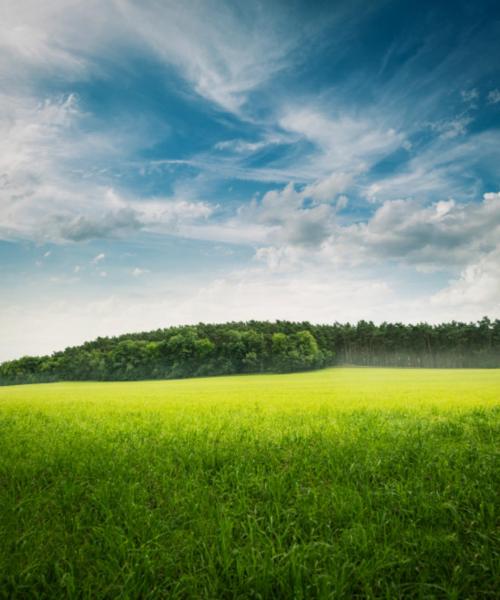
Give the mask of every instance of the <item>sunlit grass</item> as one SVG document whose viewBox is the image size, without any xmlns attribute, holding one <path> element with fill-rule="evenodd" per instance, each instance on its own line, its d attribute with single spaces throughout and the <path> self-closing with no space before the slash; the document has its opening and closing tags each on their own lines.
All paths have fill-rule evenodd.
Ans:
<svg viewBox="0 0 500 600">
<path fill-rule="evenodd" d="M 70 383 L 0 388 L 0 596 L 13 597 L 247 598 L 393 597 L 458 598 L 495 597 L 499 571 L 497 497 L 500 487 L 497 449 L 499 440 L 500 370 L 331 369 L 312 373 L 124 383 Z"/>
</svg>

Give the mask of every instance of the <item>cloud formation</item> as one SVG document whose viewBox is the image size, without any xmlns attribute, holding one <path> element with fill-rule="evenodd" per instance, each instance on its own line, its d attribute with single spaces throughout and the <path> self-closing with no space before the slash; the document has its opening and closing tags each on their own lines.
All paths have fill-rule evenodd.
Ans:
<svg viewBox="0 0 500 600">
<path fill-rule="evenodd" d="M 340 2 L 326 8 L 317 3 L 179 2 L 172 0 L 87 0 L 17 0 L 3 12 L 0 29 L 0 257 L 3 288 L 1 316 L 27 332 L 36 318 L 36 309 L 16 312 L 28 281 L 47 291 L 47 331 L 62 314 L 82 336 L 172 323 L 233 318 L 387 319 L 468 318 L 498 314 L 500 223 L 498 167 L 500 160 L 498 38 L 482 7 L 458 2 L 451 11 L 442 4 L 402 12 L 398 4 Z M 56 299 L 69 291 L 55 288 L 70 280 L 81 300 L 76 310 Z M 386 17 L 396 25 L 391 36 L 373 25 Z"/>
<path fill-rule="evenodd" d="M 114 153 L 120 160 L 120 148 L 116 149 L 111 139 L 91 131 L 84 135 L 77 127 L 85 117 L 74 94 L 37 102 L 30 99 L 3 96 L 0 100 L 4 109 L 0 121 L 4 135 L 0 140 L 0 237 L 7 239 L 28 239 L 59 242 L 70 241 L 77 242 L 126 234 L 143 230 L 176 231 L 184 222 L 190 223 L 199 218 L 206 218 L 212 210 L 207 203 L 167 198 L 125 198 L 95 177 L 87 178 L 78 166 L 85 163 L 91 171 L 105 157 L 107 162 Z"/>
<path fill-rule="evenodd" d="M 484 254 L 489 253 L 500 247 L 500 193 L 486 193 L 481 202 L 460 204 L 451 199 L 441 201 L 428 205 L 416 200 L 393 200 L 382 203 L 368 219 L 357 223 L 343 224 L 336 218 L 335 205 L 320 205 L 311 209 L 302 208 L 302 195 L 294 190 L 293 186 L 288 186 L 284 191 L 267 195 L 257 209 L 257 219 L 274 228 L 272 235 L 275 242 L 271 247 L 308 245 L 308 250 L 305 259 L 310 259 L 313 248 L 324 261 L 347 265 L 372 264 L 386 260 L 390 260 L 420 267 L 447 268 L 466 265 Z M 318 225 L 317 235 L 308 236 L 306 245 L 295 234 L 296 221 L 302 221 L 314 231 L 314 224 Z M 267 256 L 271 256 L 268 248 Z"/>
<path fill-rule="evenodd" d="M 277 22 L 283 23 L 283 15 L 274 15 L 271 10 L 264 11 L 257 5 L 245 2 L 206 1 L 201 3 L 181 3 L 169 0 L 161 2 L 155 1 L 114 0 L 104 4 L 93 0 L 83 3 L 72 0 L 49 0 L 42 4 L 33 0 L 18 0 L 4 15 L 0 47 L 3 51 L 4 60 L 0 62 L 0 69 L 14 79 L 15 74 L 11 66 L 23 64 L 25 75 L 60 70 L 69 78 L 86 77 L 95 69 L 101 57 L 106 54 L 113 60 L 117 60 L 125 39 L 139 50 L 177 70 L 192 86 L 195 92 L 225 110 L 239 113 L 246 100 L 247 95 L 287 65 L 286 57 L 301 39 L 301 35 L 277 35 Z"/>
</svg>

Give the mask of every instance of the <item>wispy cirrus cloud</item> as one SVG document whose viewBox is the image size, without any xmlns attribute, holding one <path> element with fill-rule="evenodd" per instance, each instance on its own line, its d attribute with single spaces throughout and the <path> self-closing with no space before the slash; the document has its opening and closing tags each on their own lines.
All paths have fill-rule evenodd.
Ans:
<svg viewBox="0 0 500 600">
<path fill-rule="evenodd" d="M 195 92 L 225 110 L 239 113 L 246 100 L 247 94 L 285 67 L 290 53 L 302 38 L 299 31 L 293 34 L 290 28 L 285 35 L 277 35 L 277 24 L 283 25 L 283 15 L 250 3 L 217 2 L 189 3 L 122 0 L 113 0 L 109 3 L 50 0 L 42 4 L 32 0 L 20 0 L 6 10 L 1 27 L 2 33 L 0 46 L 4 59 L 0 64 L 2 71 L 13 79 L 19 78 L 19 65 L 23 65 L 24 77 L 34 73 L 41 75 L 57 69 L 69 80 L 88 76 L 93 72 L 101 72 L 101 57 L 106 53 L 111 61 L 118 62 L 124 43 L 172 67 L 189 82 Z"/>
<path fill-rule="evenodd" d="M 207 2 L 192 4 L 173 2 L 163 3 L 155 2 L 139 3 L 127 0 L 119 0 L 116 5 L 122 21 L 138 35 L 141 42 L 161 58 L 178 69 L 192 84 L 196 92 L 226 110 L 239 113 L 246 101 L 248 93 L 265 82 L 274 74 L 287 65 L 287 57 L 300 37 L 296 35 L 276 35 L 276 19 L 271 10 L 264 11 L 257 5 L 246 3 Z"/>
</svg>

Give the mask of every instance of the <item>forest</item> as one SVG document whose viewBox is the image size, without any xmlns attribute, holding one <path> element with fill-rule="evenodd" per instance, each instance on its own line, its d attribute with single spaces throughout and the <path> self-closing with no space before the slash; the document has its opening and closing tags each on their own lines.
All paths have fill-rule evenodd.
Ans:
<svg viewBox="0 0 500 600">
<path fill-rule="evenodd" d="M 278 373 L 302 371 L 337 365 L 457 368 L 500 368 L 500 320 L 485 318 L 473 323 L 452 322 L 434 325 L 423 323 L 416 324 L 384 323 L 377 325 L 370 321 L 359 321 L 356 325 L 336 323 L 330 325 L 283 321 L 269 322 L 256 321 L 180 326 L 112 337 L 104 337 L 45 356 L 27 356 L 0 364 L 0 385 L 23 383 L 81 380 L 117 380 L 166 379 L 218 375 L 273 372 Z"/>
</svg>

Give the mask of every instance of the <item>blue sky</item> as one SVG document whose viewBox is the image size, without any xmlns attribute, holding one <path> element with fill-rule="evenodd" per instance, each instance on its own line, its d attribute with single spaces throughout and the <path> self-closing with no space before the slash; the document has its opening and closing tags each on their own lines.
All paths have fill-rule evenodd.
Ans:
<svg viewBox="0 0 500 600">
<path fill-rule="evenodd" d="M 3 7 L 0 40 L 0 360 L 25 354 L 50 352 L 93 337 L 201 321 L 280 318 L 318 322 L 369 320 L 434 321 L 500 316 L 500 9 L 497 2 L 221 2 L 132 1 L 20 0 Z"/>
</svg>

